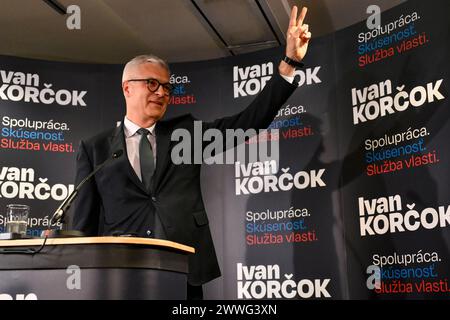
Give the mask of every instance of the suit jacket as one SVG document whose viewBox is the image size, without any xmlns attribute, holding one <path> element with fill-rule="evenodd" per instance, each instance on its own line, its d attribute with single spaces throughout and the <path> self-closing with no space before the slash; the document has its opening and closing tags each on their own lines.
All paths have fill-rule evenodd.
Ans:
<svg viewBox="0 0 450 320">
<path fill-rule="evenodd" d="M 156 167 L 153 177 L 151 192 L 147 191 L 131 166 L 127 157 L 123 126 L 108 130 L 80 143 L 77 158 L 77 167 L 76 180 L 77 184 L 98 165 L 110 157 L 116 150 L 124 150 L 123 155 L 102 168 L 79 192 L 73 216 L 73 228 L 84 232 L 88 235 L 109 235 L 115 231 L 136 233 L 140 236 L 147 237 L 152 214 L 156 214 L 162 224 L 167 239 L 194 247 L 197 252 L 189 257 L 189 267 L 188 282 L 192 285 L 200 285 L 220 276 L 220 271 L 210 231 L 209 224 L 200 188 L 200 164 L 185 164 L 175 165 L 170 158 L 171 150 L 179 142 L 171 140 L 171 134 L 176 129 L 186 129 L 193 135 L 195 119 L 190 114 L 165 121 L 158 121 L 156 125 L 156 142 L 157 148 Z M 272 77 L 263 90 L 245 110 L 236 115 L 201 124 L 203 129 L 216 128 L 223 132 L 227 129 L 263 129 L 268 127 L 278 110 L 297 87 L 297 84 L 290 84 L 277 73 Z"/>
</svg>

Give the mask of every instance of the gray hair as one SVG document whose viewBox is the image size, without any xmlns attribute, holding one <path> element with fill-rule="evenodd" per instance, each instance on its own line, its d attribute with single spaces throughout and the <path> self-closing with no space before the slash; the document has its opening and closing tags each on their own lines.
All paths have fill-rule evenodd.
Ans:
<svg viewBox="0 0 450 320">
<path fill-rule="evenodd" d="M 122 83 L 127 80 L 126 75 L 133 69 L 137 66 L 142 64 L 149 63 L 154 63 L 158 64 L 167 70 L 167 71 L 170 75 L 170 70 L 168 65 L 166 61 L 160 58 L 155 55 L 149 54 L 145 54 L 147 55 L 140 55 L 135 57 L 128 62 L 125 66 L 123 72 L 122 79 Z"/>
</svg>

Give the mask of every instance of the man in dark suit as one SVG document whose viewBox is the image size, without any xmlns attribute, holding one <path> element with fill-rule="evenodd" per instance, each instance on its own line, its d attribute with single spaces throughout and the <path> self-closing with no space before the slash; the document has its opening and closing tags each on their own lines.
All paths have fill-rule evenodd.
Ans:
<svg viewBox="0 0 450 320">
<path fill-rule="evenodd" d="M 76 184 L 88 175 L 95 167 L 109 158 L 116 151 L 123 150 L 124 155 L 103 168 L 79 192 L 73 219 L 73 227 L 90 235 L 110 235 L 116 233 L 131 233 L 141 237 L 150 237 L 166 239 L 194 247 L 197 252 L 189 257 L 188 295 L 201 297 L 201 285 L 221 275 L 210 231 L 200 188 L 200 164 L 174 164 L 169 157 L 175 142 L 171 141 L 171 133 L 178 128 L 194 133 L 194 119 L 190 114 L 165 121 L 160 120 L 166 111 L 171 92 L 169 81 L 170 74 L 167 64 L 156 56 L 147 55 L 134 58 L 124 68 L 122 83 L 126 104 L 126 115 L 121 125 L 80 143 L 77 159 Z M 297 8 L 293 7 L 287 35 L 286 58 L 279 64 L 279 73 L 274 74 L 263 90 L 247 108 L 237 115 L 202 124 L 204 130 L 215 128 L 223 132 L 227 129 L 266 129 L 280 108 L 298 85 L 292 83 L 294 71 L 306 53 L 311 34 L 303 21 L 307 12 L 304 7 L 297 21 Z"/>
</svg>

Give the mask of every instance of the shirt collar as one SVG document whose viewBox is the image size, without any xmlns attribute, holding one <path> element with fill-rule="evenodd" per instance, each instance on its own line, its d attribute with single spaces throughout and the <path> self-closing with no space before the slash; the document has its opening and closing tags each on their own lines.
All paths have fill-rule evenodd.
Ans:
<svg viewBox="0 0 450 320">
<path fill-rule="evenodd" d="M 125 116 L 124 119 L 124 128 L 125 134 L 127 138 L 132 136 L 136 134 L 137 132 L 141 127 L 136 124 L 130 120 Z M 152 135 L 154 135 L 154 133 L 156 122 L 150 127 L 145 128 L 148 130 L 149 130 Z"/>
</svg>

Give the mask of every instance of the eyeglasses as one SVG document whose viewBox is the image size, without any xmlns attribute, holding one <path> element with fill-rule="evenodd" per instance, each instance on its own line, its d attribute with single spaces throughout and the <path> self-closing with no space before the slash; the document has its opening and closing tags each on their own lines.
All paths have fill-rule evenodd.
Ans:
<svg viewBox="0 0 450 320">
<path fill-rule="evenodd" d="M 161 85 L 163 88 L 163 92 L 164 90 L 165 95 L 171 95 L 171 94 L 173 91 L 173 86 L 169 83 L 160 83 L 157 79 L 149 78 L 147 79 L 131 79 L 126 81 L 143 81 L 147 83 L 147 88 L 152 92 L 156 92 L 159 88 Z"/>
</svg>

